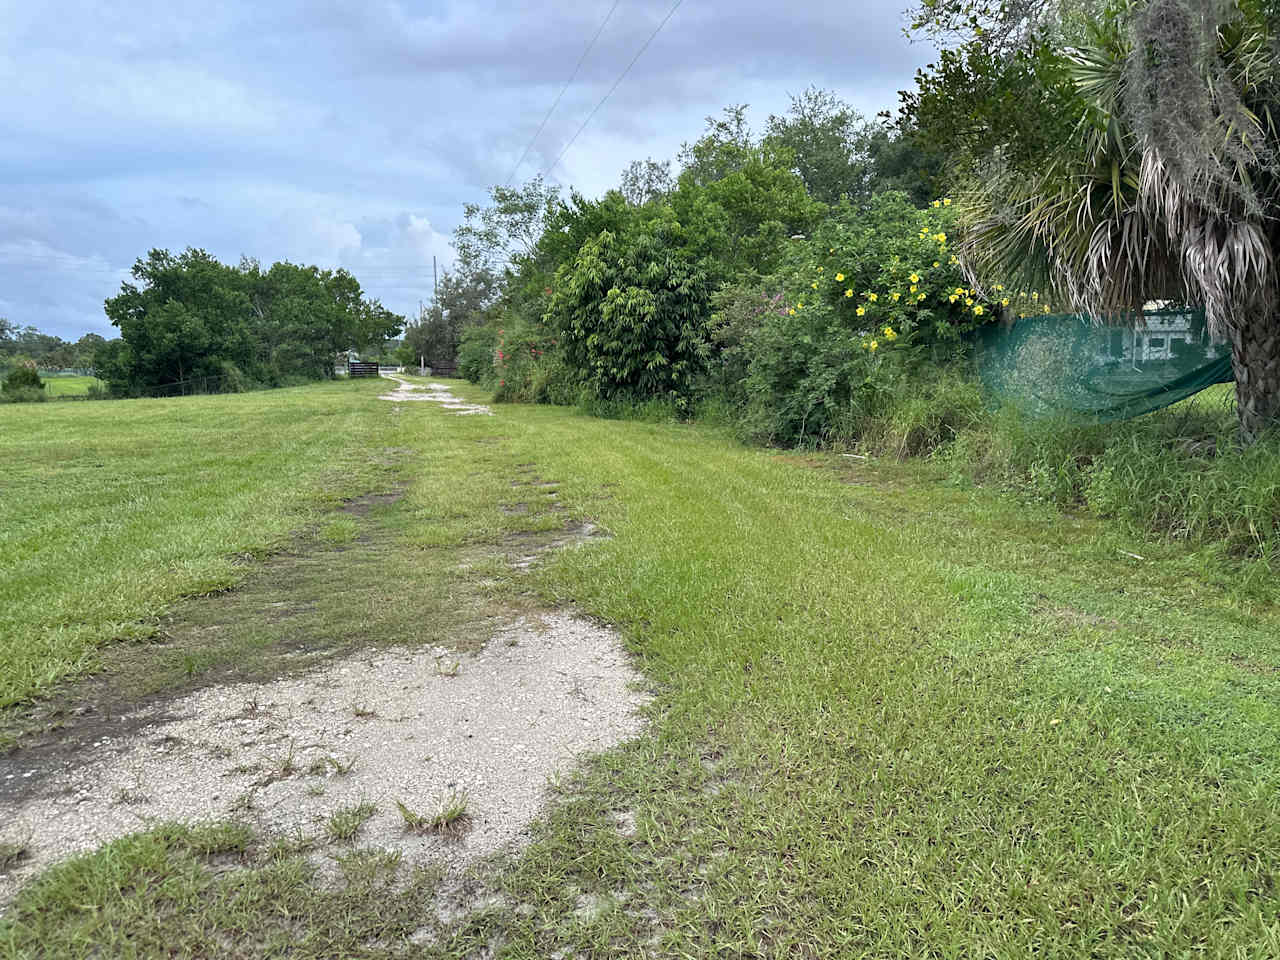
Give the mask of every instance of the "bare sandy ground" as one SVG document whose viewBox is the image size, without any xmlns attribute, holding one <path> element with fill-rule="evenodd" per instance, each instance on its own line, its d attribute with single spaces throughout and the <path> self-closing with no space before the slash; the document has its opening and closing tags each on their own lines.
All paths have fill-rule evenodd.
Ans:
<svg viewBox="0 0 1280 960">
<path fill-rule="evenodd" d="M 452 874 L 499 849 L 518 847 L 544 798 L 547 780 L 568 771 L 582 755 L 606 749 L 639 733 L 646 696 L 615 633 L 598 625 L 560 613 L 520 618 L 496 633 L 482 651 L 469 657 L 436 649 L 366 653 L 337 661 L 312 673 L 265 682 L 215 686 L 164 706 L 165 717 L 126 739 L 98 741 L 89 760 L 42 779 L 41 787 L 18 803 L 0 807 L 0 837 L 29 836 L 28 854 L 0 878 L 0 905 L 10 901 L 22 882 L 52 863 L 164 820 L 244 819 L 268 831 L 324 837 L 326 819 L 337 809 L 368 801 L 378 808 L 354 842 L 397 849 L 408 862 L 444 861 Z M 471 828 L 453 839 L 407 831 L 395 801 L 429 817 L 450 797 L 465 797 Z M 24 777 L 15 754 L 0 763 L 0 777 Z"/>
<path fill-rule="evenodd" d="M 383 378 L 395 381 L 399 385 L 391 393 L 380 395 L 380 399 L 395 402 L 425 401 L 439 403 L 446 409 L 459 415 L 493 415 L 491 409 L 485 405 L 466 403 L 451 393 L 446 385 L 434 382 L 429 383 L 424 387 L 410 382 L 392 374 L 382 374 Z"/>
</svg>

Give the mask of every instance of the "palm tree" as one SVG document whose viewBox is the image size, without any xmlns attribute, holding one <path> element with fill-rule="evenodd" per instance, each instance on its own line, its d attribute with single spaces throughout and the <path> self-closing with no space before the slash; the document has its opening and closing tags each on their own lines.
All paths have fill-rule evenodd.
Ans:
<svg viewBox="0 0 1280 960">
<path fill-rule="evenodd" d="M 1231 345 L 1242 439 L 1249 442 L 1280 422 L 1280 305 L 1277 301 L 1277 270 L 1280 265 L 1280 64 L 1267 19 L 1250 0 L 1220 3 L 1186 0 L 1151 0 L 1127 4 L 1122 15 L 1093 21 L 1087 42 L 1068 51 L 1072 76 L 1084 109 L 1072 135 L 1032 178 L 1001 167 L 997 150 L 985 178 L 960 199 L 972 225 L 964 240 L 964 261 L 976 280 L 984 276 L 1018 276 L 1078 310 L 1112 322 L 1137 322 L 1144 302 L 1171 299 L 1205 308 L 1211 334 Z"/>
</svg>

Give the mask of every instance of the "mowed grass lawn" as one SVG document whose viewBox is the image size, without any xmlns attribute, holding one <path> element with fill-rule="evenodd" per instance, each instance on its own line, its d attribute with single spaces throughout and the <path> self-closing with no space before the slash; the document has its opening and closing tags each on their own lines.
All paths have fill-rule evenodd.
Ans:
<svg viewBox="0 0 1280 960">
<path fill-rule="evenodd" d="M 711 429 L 596 420 L 566 410 L 502 406 L 495 417 L 452 417 L 430 404 L 380 405 L 358 390 L 329 386 L 244 397 L 102 405 L 96 428 L 71 416 L 31 427 L 17 444 L 5 419 L 4 452 L 23 451 L 21 540 L 11 534 L 12 498 L 5 494 L 5 641 L 30 678 L 8 689 L 17 695 L 80 663 L 85 643 L 135 629 L 128 614 L 162 603 L 162 593 L 227 583 L 231 553 L 264 546 L 301 518 L 329 469 L 316 447 L 341 430 L 413 449 L 406 471 L 416 525 L 404 534 L 422 545 L 493 535 L 518 467 L 559 482 L 560 501 L 614 536 L 559 556 L 507 585 L 615 623 L 659 692 L 647 733 L 562 783 L 530 849 L 486 882 L 503 895 L 426 941 L 407 939 L 435 911 L 417 882 L 398 886 L 373 869 L 350 869 L 348 894 L 319 879 L 306 860 L 226 827 L 213 839 L 172 830 L 122 842 L 33 882 L 0 926 L 0 955 L 347 956 L 497 956 L 846 957 L 1280 957 L 1280 616 L 1271 598 L 1233 592 L 1231 573 L 1179 547 L 1137 541 L 1094 521 L 940 481 L 925 469 L 745 448 Z M 19 552 L 45 573 L 9 585 Z M 123 568 L 170 571 L 145 589 Z M 156 497 L 164 523 L 135 508 L 139 497 Z M 95 428 L 119 437 L 88 456 Z M 260 436 L 259 460 L 231 435 Z M 36 650 L 11 629 L 38 625 Z M 225 870 L 226 852 L 243 856 L 243 870 Z M 13 598 L 38 597 L 14 617 Z M 92 549 L 73 561 L 75 540 Z"/>
<path fill-rule="evenodd" d="M 102 386 L 103 382 L 96 377 L 88 376 L 44 376 L 45 391 L 51 397 L 86 395 L 91 387 L 95 385 Z"/>
<path fill-rule="evenodd" d="M 324 501 L 369 486 L 370 462 L 363 449 L 388 443 L 389 421 L 369 415 L 386 404 L 376 399 L 379 384 L 341 384 L 221 397 L 64 404 L 0 405 L 0 679 L 0 708 L 47 691 L 59 680 L 92 664 L 96 647 L 103 642 L 148 636 L 156 616 L 178 597 L 220 590 L 236 580 L 238 564 L 271 548 L 308 519 Z"/>
</svg>

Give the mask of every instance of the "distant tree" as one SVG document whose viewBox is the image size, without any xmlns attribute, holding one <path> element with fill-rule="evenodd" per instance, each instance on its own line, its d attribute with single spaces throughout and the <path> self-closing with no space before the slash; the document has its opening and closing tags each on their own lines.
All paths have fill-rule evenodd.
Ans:
<svg viewBox="0 0 1280 960">
<path fill-rule="evenodd" d="M 886 113 L 870 133 L 867 146 L 871 169 L 871 178 L 867 189 L 871 195 L 896 191 L 907 194 L 917 206 L 923 206 L 945 194 L 948 155 L 944 149 L 932 145 L 924 140 L 909 117 L 902 116 L 894 123 Z"/>
<path fill-rule="evenodd" d="M 631 162 L 621 175 L 620 192 L 630 205 L 639 206 L 665 199 L 674 187 L 671 161 L 658 162 L 650 158 L 643 161 L 638 160 Z"/>
<path fill-rule="evenodd" d="M 71 366 L 83 371 L 93 369 L 95 355 L 100 346 L 106 342 L 105 338 L 95 333 L 86 333 L 74 345 L 74 360 Z"/>
<path fill-rule="evenodd" d="M 224 265 L 202 250 L 189 249 L 177 256 L 158 249 L 134 263 L 133 282 L 123 284 L 120 294 L 106 301 L 106 314 L 121 331 L 121 344 L 105 343 L 95 347 L 95 365 L 116 393 L 137 392 L 194 378 L 221 378 L 228 382 L 273 384 L 296 378 L 332 377 L 334 354 L 349 348 L 382 343 L 399 332 L 404 320 L 375 301 L 365 300 L 357 280 L 346 270 L 325 270 L 280 261 L 264 271 L 256 261 L 244 259 L 237 268 Z"/>
<path fill-rule="evenodd" d="M 462 332 L 469 326 L 486 322 L 497 294 L 497 279 L 485 270 L 466 275 L 445 269 L 440 279 L 437 300 L 421 312 L 417 321 L 405 330 L 406 354 L 412 358 L 425 357 L 428 363 L 454 363 Z"/>
<path fill-rule="evenodd" d="M 837 203 L 843 195 L 859 200 L 868 194 L 872 179 L 872 162 L 870 143 L 875 129 L 853 107 L 832 92 L 812 86 L 792 98 L 787 115 L 769 117 L 764 144 L 778 154 L 787 149 L 793 157 L 793 169 L 799 174 L 811 196 L 829 204 Z"/>
<path fill-rule="evenodd" d="M 715 182 L 743 168 L 748 162 L 759 159 L 760 153 L 746 118 L 747 104 L 738 104 L 725 107 L 720 118 L 708 116 L 703 135 L 692 143 L 683 143 L 677 155 L 681 181 L 698 185 L 704 185 Z"/>
</svg>

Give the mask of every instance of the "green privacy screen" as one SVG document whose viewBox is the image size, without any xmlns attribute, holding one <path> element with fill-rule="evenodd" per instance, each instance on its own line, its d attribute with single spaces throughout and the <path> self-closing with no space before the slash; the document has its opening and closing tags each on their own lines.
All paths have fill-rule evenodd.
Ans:
<svg viewBox="0 0 1280 960">
<path fill-rule="evenodd" d="M 1099 422 L 1129 419 L 1172 404 L 1214 384 L 1233 381 L 1229 345 L 1214 342 L 1207 333 L 1203 310 L 1168 309 L 1146 312 L 1138 327 L 1099 325 L 1079 315 L 1049 315 L 1019 319 L 1012 326 L 991 325 L 978 334 L 975 356 L 981 380 L 998 401 L 1011 403 L 1035 416 L 1063 416 Z"/>
</svg>

